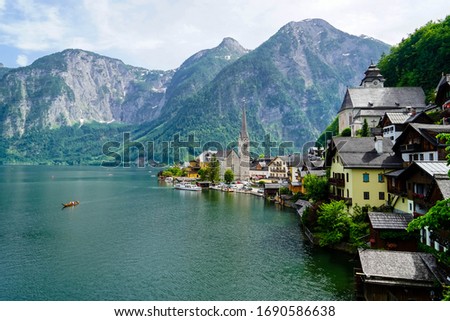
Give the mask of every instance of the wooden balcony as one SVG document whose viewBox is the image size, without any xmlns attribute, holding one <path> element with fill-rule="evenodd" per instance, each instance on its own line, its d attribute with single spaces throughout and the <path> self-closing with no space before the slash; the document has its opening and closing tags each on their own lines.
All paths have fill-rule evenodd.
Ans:
<svg viewBox="0 0 450 321">
<path fill-rule="evenodd" d="M 400 146 L 401 153 L 402 152 L 417 152 L 421 151 L 421 145 L 416 143 L 417 144 L 405 144 Z"/>
<path fill-rule="evenodd" d="M 348 198 L 336 195 L 331 194 L 329 195 L 330 199 L 332 199 L 338 201 L 342 200 L 346 203 L 345 204 L 349 206 L 352 205 L 352 198 Z"/>
<path fill-rule="evenodd" d="M 345 180 L 343 179 L 333 178 L 329 178 L 329 182 L 331 186 L 332 185 L 340 187 L 345 187 Z"/>
</svg>

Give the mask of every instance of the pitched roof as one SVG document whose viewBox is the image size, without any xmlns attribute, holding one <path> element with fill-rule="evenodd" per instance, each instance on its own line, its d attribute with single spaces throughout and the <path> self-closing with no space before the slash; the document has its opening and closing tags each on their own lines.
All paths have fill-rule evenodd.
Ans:
<svg viewBox="0 0 450 321">
<path fill-rule="evenodd" d="M 404 108 L 408 106 L 421 108 L 425 108 L 425 95 L 422 88 L 418 87 L 395 87 L 369 88 L 360 87 L 358 88 L 350 88 L 348 89 L 340 110 L 341 111 L 348 108 L 362 108 L 366 107 L 379 108 Z"/>
<path fill-rule="evenodd" d="M 432 254 L 416 252 L 392 251 L 364 249 L 359 249 L 359 255 L 363 272 L 367 277 L 379 277 L 393 279 L 397 279 L 398 281 L 407 280 L 419 281 L 432 283 L 436 280 L 433 274 L 429 269 L 422 257 L 429 261 L 435 260 Z"/>
<path fill-rule="evenodd" d="M 448 176 L 444 177 L 442 176 L 438 178 L 436 178 L 436 182 L 439 189 L 444 199 L 446 199 L 450 198 L 450 180 Z"/>
<path fill-rule="evenodd" d="M 404 141 L 410 131 L 415 131 L 421 136 L 435 146 L 441 145 L 435 137 L 440 133 L 450 133 L 450 125 L 422 124 L 424 123 L 409 123 L 405 129 L 399 137 L 398 137 L 394 146 L 394 150 L 398 150 L 401 144 L 402 145 L 406 143 Z"/>
<path fill-rule="evenodd" d="M 386 176 L 393 177 L 397 177 L 401 175 L 405 170 L 406 169 L 402 169 L 394 171 L 384 174 Z"/>
<path fill-rule="evenodd" d="M 450 168 L 450 166 L 444 161 L 415 161 L 415 164 L 418 166 L 431 176 L 440 175 L 445 175 L 449 172 Z"/>
<path fill-rule="evenodd" d="M 379 154 L 375 148 L 375 142 L 373 137 L 365 137 L 361 138 L 355 137 L 333 137 L 332 142 L 335 146 L 335 150 L 338 152 L 343 164 L 344 168 L 401 168 L 403 161 L 400 157 L 395 155 L 392 150 L 392 141 L 388 138 L 382 138 L 382 153 Z"/>
<path fill-rule="evenodd" d="M 411 214 L 403 213 L 393 213 L 373 212 L 369 212 L 368 214 L 371 224 L 374 229 L 380 229 L 401 230 L 405 230 L 410 222 L 411 222 L 413 218 Z"/>
<path fill-rule="evenodd" d="M 389 119 L 392 124 L 402 124 L 406 122 L 411 116 L 411 114 L 406 112 L 387 112 L 386 115 Z"/>
</svg>

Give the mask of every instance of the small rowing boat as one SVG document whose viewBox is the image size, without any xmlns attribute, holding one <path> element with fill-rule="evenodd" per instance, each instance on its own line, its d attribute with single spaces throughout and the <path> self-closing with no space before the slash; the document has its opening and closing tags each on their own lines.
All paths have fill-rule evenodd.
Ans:
<svg viewBox="0 0 450 321">
<path fill-rule="evenodd" d="M 68 203 L 62 203 L 63 208 L 69 207 L 73 207 L 78 205 L 79 203 L 79 201 L 72 201 Z"/>
</svg>

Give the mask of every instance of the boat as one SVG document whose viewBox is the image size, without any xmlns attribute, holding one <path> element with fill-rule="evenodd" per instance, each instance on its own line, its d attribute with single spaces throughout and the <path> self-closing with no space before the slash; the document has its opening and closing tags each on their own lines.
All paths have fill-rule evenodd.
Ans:
<svg viewBox="0 0 450 321">
<path fill-rule="evenodd" d="M 166 177 L 165 180 L 166 183 L 173 183 L 173 177 Z"/>
<path fill-rule="evenodd" d="M 78 206 L 77 205 L 81 202 L 77 201 L 72 201 L 68 203 L 62 203 L 63 208 L 72 207 Z"/>
<path fill-rule="evenodd" d="M 174 185 L 174 189 L 182 190 L 197 191 L 201 191 L 202 189 L 202 188 L 196 185 L 189 183 L 178 183 Z"/>
</svg>

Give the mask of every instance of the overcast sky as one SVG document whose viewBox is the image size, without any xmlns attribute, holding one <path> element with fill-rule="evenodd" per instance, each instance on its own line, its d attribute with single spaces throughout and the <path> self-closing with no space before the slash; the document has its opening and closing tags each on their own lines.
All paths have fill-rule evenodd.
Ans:
<svg viewBox="0 0 450 321">
<path fill-rule="evenodd" d="M 274 34 L 283 26 L 291 21 L 299 21 L 310 18 L 322 18 L 338 29 L 354 35 L 364 34 L 393 45 L 430 21 L 443 20 L 450 12 L 449 0 L 314 0 L 91 0 L 0 0 L 0 62 L 9 67 L 28 65 L 39 57 L 69 48 L 79 48 L 120 59 L 125 63 L 146 68 L 166 70 L 176 68 L 191 55 L 201 50 L 217 46 L 224 37 L 232 37 L 248 49 L 254 49 Z"/>
</svg>

